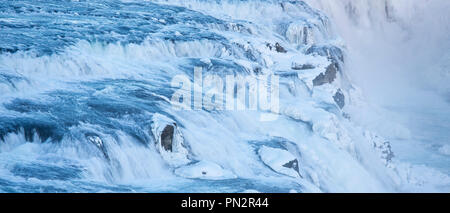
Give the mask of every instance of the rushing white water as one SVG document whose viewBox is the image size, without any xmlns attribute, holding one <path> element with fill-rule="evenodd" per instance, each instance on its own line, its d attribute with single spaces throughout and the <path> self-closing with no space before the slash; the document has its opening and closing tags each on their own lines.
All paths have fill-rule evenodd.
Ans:
<svg viewBox="0 0 450 213">
<path fill-rule="evenodd" d="M 1 4 L 0 21 L 4 35 L 0 39 L 0 137 L 0 191 L 13 192 L 145 191 L 150 192 L 238 192 L 247 191 L 276 192 L 346 192 L 447 191 L 450 181 L 446 175 L 427 167 L 411 166 L 393 155 L 389 141 L 380 136 L 408 139 L 411 130 L 399 124 L 380 125 L 363 117 L 361 111 L 372 109 L 354 82 L 361 84 L 366 97 L 374 97 L 361 79 L 371 78 L 369 70 L 363 74 L 356 69 L 374 68 L 360 51 L 374 49 L 354 42 L 348 32 L 367 29 L 341 17 L 338 11 L 326 10 L 332 2 L 311 2 L 319 11 L 300 1 L 110 1 L 98 0 L 53 4 L 23 0 Z M 202 67 L 205 73 L 222 76 L 233 74 L 258 79 L 270 74 L 279 76 L 280 109 L 275 120 L 261 122 L 260 117 L 264 110 L 176 110 L 170 103 L 171 97 L 178 89 L 170 83 L 177 74 L 193 79 L 194 67 Z M 395 133 L 389 134 L 375 127 L 386 126 Z M 448 148 L 442 146 L 439 153 L 448 153 Z M 173 142 L 169 150 L 164 143 L 168 140 Z M 333 10 L 343 8 L 344 4 L 332 6 Z M 376 6 L 361 4 L 367 10 Z M 374 119 L 379 115 L 370 112 Z"/>
</svg>

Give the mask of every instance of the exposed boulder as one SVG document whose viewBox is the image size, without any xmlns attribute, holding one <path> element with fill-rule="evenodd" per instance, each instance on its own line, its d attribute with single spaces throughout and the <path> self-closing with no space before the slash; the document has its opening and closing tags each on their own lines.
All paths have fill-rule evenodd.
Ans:
<svg viewBox="0 0 450 213">
<path fill-rule="evenodd" d="M 274 50 L 280 53 L 285 53 L 288 51 L 277 42 L 274 46 L 272 44 L 268 43 L 266 43 L 266 46 L 271 50 L 276 49 Z"/>
<path fill-rule="evenodd" d="M 338 89 L 334 96 L 333 97 L 334 100 L 337 105 L 342 109 L 345 105 L 345 97 L 341 89 Z"/>
<path fill-rule="evenodd" d="M 292 62 L 291 69 L 296 70 L 301 70 L 314 69 L 315 67 L 314 65 L 310 64 L 298 64 L 294 62 L 293 64 Z"/>
<path fill-rule="evenodd" d="M 262 72 L 262 68 L 258 66 L 254 67 L 253 68 L 253 73 L 256 74 L 261 74 Z"/>
<path fill-rule="evenodd" d="M 172 125 L 167 125 L 163 130 L 161 134 L 161 144 L 163 148 L 167 151 L 168 151 L 172 152 L 173 140 L 174 130 L 174 126 Z"/>
<path fill-rule="evenodd" d="M 280 53 L 286 53 L 287 51 L 283 48 L 285 47 L 283 47 L 278 43 L 276 43 L 275 46 L 276 51 Z"/>
<path fill-rule="evenodd" d="M 163 115 L 157 113 L 153 115 L 152 129 L 152 134 L 154 138 L 156 147 L 159 152 L 164 160 L 170 165 L 174 166 L 178 166 L 186 164 L 190 162 L 189 157 L 188 158 L 189 153 L 184 141 L 184 138 L 175 121 Z"/>
<path fill-rule="evenodd" d="M 299 173 L 299 169 L 298 160 L 297 159 L 290 161 L 282 166 L 288 168 L 293 169 Z"/>
<path fill-rule="evenodd" d="M 331 63 L 326 69 L 325 73 L 321 73 L 314 79 L 313 80 L 313 86 L 319 86 L 328 83 L 332 83 L 335 79 L 337 74 L 338 66 L 336 63 Z"/>
</svg>

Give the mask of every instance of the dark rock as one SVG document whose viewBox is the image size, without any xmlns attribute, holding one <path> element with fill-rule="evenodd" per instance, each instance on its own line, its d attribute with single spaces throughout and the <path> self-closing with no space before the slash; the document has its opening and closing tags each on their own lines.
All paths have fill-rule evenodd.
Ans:
<svg viewBox="0 0 450 213">
<path fill-rule="evenodd" d="M 266 46 L 271 50 L 273 50 L 275 48 L 276 51 L 280 53 L 286 53 L 287 51 L 277 42 L 276 44 L 275 42 L 275 47 L 270 43 L 266 43 Z"/>
<path fill-rule="evenodd" d="M 338 68 L 338 65 L 335 63 L 333 63 L 329 65 L 326 70 L 325 73 L 322 73 L 313 80 L 313 85 L 315 86 L 319 86 L 327 83 L 331 83 L 335 80 Z"/>
<path fill-rule="evenodd" d="M 345 105 L 345 97 L 341 90 L 342 89 L 338 89 L 338 90 L 333 97 L 334 100 L 337 105 L 342 109 Z"/>
<path fill-rule="evenodd" d="M 294 160 L 293 160 L 283 165 L 283 167 L 294 169 L 298 174 L 299 172 L 298 160 L 296 159 Z"/>
<path fill-rule="evenodd" d="M 383 157 L 386 161 L 387 162 L 389 163 L 392 159 L 392 158 L 396 156 L 394 154 L 393 152 L 389 141 L 385 141 L 387 142 L 384 142 L 383 146 L 377 148 L 383 149 L 382 151 Z"/>
<path fill-rule="evenodd" d="M 280 53 L 286 53 L 287 51 L 278 43 L 276 43 L 275 46 L 276 51 Z"/>
<path fill-rule="evenodd" d="M 313 65 L 309 64 L 297 64 L 293 63 L 291 68 L 294 70 L 301 70 L 314 69 L 315 67 Z"/>
<path fill-rule="evenodd" d="M 372 141 L 374 148 L 378 150 L 380 152 L 381 156 L 381 157 L 385 162 L 386 165 L 388 165 L 392 160 L 395 156 L 393 152 L 389 141 L 387 141 L 377 136 L 375 136 Z"/>
<path fill-rule="evenodd" d="M 172 151 L 173 140 L 174 134 L 174 126 L 170 125 L 167 125 L 163 130 L 161 134 L 161 146 L 167 151 L 173 152 Z"/>
<path fill-rule="evenodd" d="M 254 67 L 253 70 L 254 73 L 257 74 L 261 74 L 262 70 L 262 68 L 260 67 Z"/>
<path fill-rule="evenodd" d="M 303 178 L 301 174 L 300 173 L 298 160 L 296 159 L 294 160 L 293 160 L 283 165 L 283 167 L 289 168 L 295 170 L 301 178 Z"/>
</svg>

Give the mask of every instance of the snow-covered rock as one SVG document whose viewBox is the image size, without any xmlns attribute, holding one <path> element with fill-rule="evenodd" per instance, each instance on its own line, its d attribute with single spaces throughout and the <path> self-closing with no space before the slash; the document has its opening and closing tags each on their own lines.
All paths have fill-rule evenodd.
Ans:
<svg viewBox="0 0 450 213">
<path fill-rule="evenodd" d="M 263 146 L 257 151 L 262 161 L 263 162 L 272 169 L 277 172 L 286 175 L 293 177 L 300 177 L 299 168 L 299 163 L 297 158 L 288 151 L 282 149 L 269 147 L 267 146 Z"/>
<path fill-rule="evenodd" d="M 157 113 L 152 116 L 152 126 L 151 131 L 152 131 L 157 149 L 163 158 L 169 165 L 178 166 L 186 164 L 190 162 L 189 157 L 188 158 L 189 153 L 184 143 L 184 139 L 182 133 L 178 128 L 176 122 L 169 118 L 163 115 Z"/>
</svg>

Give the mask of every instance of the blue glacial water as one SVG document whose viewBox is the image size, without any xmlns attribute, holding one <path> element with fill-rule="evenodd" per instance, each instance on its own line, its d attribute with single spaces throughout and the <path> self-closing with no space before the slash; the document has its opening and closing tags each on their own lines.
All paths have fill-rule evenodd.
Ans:
<svg viewBox="0 0 450 213">
<path fill-rule="evenodd" d="M 129 2 L 96 0 L 90 1 L 0 1 L 0 80 L 1 94 L 0 137 L 0 192 L 150 192 L 207 191 L 238 192 L 250 189 L 261 191 L 282 192 L 301 187 L 295 180 L 283 181 L 268 177 L 267 181 L 246 177 L 228 180 L 207 180 L 176 177 L 162 160 L 153 146 L 154 138 L 150 131 L 152 114 L 158 113 L 177 120 L 171 113 L 167 100 L 175 90 L 170 85 L 171 78 L 176 74 L 185 74 L 192 77 L 190 73 L 194 66 L 204 66 L 208 72 L 221 73 L 250 73 L 249 69 L 233 61 L 238 59 L 258 64 L 261 59 L 225 37 L 227 33 L 250 35 L 247 21 L 229 22 L 182 7 L 163 5 L 150 2 Z M 105 145 L 98 147 L 89 141 L 88 136 L 99 136 Z M 201 59 L 205 57 L 212 59 L 207 67 Z"/>
<path fill-rule="evenodd" d="M 397 158 L 391 159 L 389 142 L 367 131 L 354 122 L 350 109 L 361 99 L 357 89 L 346 76 L 346 48 L 324 13 L 312 8 L 302 1 L 195 1 L 176 1 L 54 0 L 0 0 L 0 192 L 241 192 L 248 191 L 271 192 L 353 192 L 440 191 L 448 189 L 450 178 L 443 174 L 437 179 L 413 179 L 424 170 L 407 167 Z M 175 110 L 171 103 L 171 96 L 181 88 L 171 83 L 175 76 L 183 76 L 192 81 L 195 67 L 201 67 L 204 75 L 236 75 L 258 79 L 273 73 L 279 76 L 280 111 L 274 112 L 263 110 Z M 261 113 L 277 114 L 278 119 L 260 122 Z M 168 134 L 171 142 L 170 152 L 163 146 Z"/>
</svg>

